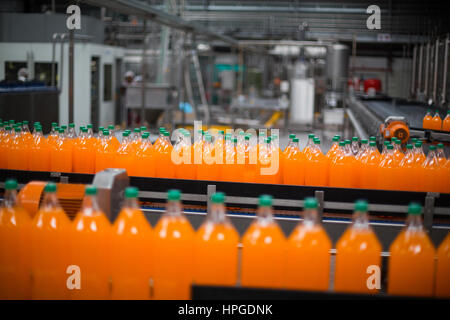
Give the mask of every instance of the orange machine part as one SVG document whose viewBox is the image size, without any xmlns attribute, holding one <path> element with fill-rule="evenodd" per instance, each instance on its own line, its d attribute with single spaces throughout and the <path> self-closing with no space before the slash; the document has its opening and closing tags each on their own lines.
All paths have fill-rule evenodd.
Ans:
<svg viewBox="0 0 450 320">
<path fill-rule="evenodd" d="M 85 188 L 85 184 L 77 184 L 57 183 L 57 195 L 60 203 L 69 218 L 73 219 L 77 212 L 79 211 L 84 194 Z M 43 196 L 43 192 L 46 182 L 40 181 L 32 181 L 25 185 L 20 191 L 18 195 L 18 198 L 20 202 L 30 215 L 33 218 L 39 208 Z"/>
<path fill-rule="evenodd" d="M 393 121 L 387 125 L 383 124 L 380 126 L 380 130 L 385 139 L 391 139 L 395 137 L 399 139 L 404 143 L 408 141 L 409 137 L 409 129 L 405 122 L 399 121 Z"/>
</svg>

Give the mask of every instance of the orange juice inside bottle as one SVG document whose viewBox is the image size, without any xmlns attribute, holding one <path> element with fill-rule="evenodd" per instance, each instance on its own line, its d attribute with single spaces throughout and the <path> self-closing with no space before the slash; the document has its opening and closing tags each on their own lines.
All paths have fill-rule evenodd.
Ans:
<svg viewBox="0 0 450 320">
<path fill-rule="evenodd" d="M 439 165 L 438 160 L 436 154 L 436 146 L 432 145 L 429 147 L 429 151 L 425 161 L 422 165 L 419 178 L 419 182 L 424 191 L 429 192 L 440 192 L 440 182 L 443 177 L 443 168 Z"/>
<path fill-rule="evenodd" d="M 86 186 L 85 195 L 81 209 L 77 214 L 72 224 L 71 241 L 71 263 L 80 267 L 82 275 L 81 280 L 81 290 L 71 290 L 71 298 L 76 299 L 89 300 L 108 299 L 110 296 L 110 259 L 111 227 L 109 221 L 105 215 L 101 210 L 97 202 L 97 188 L 94 186 Z"/>
<path fill-rule="evenodd" d="M 333 160 L 335 155 L 339 148 L 339 141 L 340 137 L 337 135 L 333 137 L 332 142 L 333 140 L 332 145 L 326 154 L 326 157 L 332 161 Z"/>
<path fill-rule="evenodd" d="M 278 183 L 279 162 L 278 164 L 278 168 L 275 162 L 280 160 L 273 152 L 271 144 L 271 139 L 269 136 L 259 148 L 259 152 L 258 159 L 255 176 L 257 184 L 258 183 L 274 184 Z M 244 137 L 248 140 L 250 140 L 249 136 Z M 248 162 L 250 159 L 248 157 Z M 247 156 L 246 159 L 247 162 Z"/>
<path fill-rule="evenodd" d="M 364 158 L 361 158 L 360 180 L 360 184 L 361 188 L 372 189 L 376 189 L 378 185 L 377 176 L 378 178 L 378 167 L 380 160 L 380 155 L 376 146 L 376 141 L 369 141 L 369 148 L 367 154 Z"/>
<path fill-rule="evenodd" d="M 433 127 L 433 117 L 430 109 L 428 109 L 426 114 L 424 118 L 423 119 L 423 129 L 432 129 Z"/>
<path fill-rule="evenodd" d="M 189 131 L 182 129 L 173 150 L 174 154 L 174 158 L 171 157 L 172 162 L 175 170 L 175 177 L 178 179 L 187 179 L 196 180 L 196 167 L 194 163 L 194 150 L 191 144 L 191 140 Z"/>
<path fill-rule="evenodd" d="M 31 287 L 31 257 L 30 242 L 31 220 L 28 214 L 20 205 L 16 200 L 17 194 L 17 180 L 7 180 L 5 183 L 5 190 L 4 197 L 0 211 L 0 299 L 29 299 Z"/>
<path fill-rule="evenodd" d="M 202 180 L 207 180 L 214 181 L 218 180 L 218 175 L 219 173 L 217 169 L 217 164 L 215 163 L 215 159 L 213 151 L 214 150 L 214 146 L 212 142 L 212 136 L 208 134 L 205 135 L 205 140 L 203 144 L 203 153 L 202 164 L 198 167 L 197 172 L 197 179 Z"/>
<path fill-rule="evenodd" d="M 111 274 L 112 284 L 111 299 L 123 299 L 140 300 L 150 299 L 150 280 L 152 275 L 153 261 L 153 236 L 151 227 L 138 205 L 138 188 L 130 187 L 125 190 L 125 203 L 114 223 L 111 245 Z"/>
<path fill-rule="evenodd" d="M 336 258 L 334 289 L 338 292 L 361 293 L 371 293 L 373 294 L 379 291 L 375 288 L 372 289 L 367 286 L 367 280 L 369 276 L 367 272 L 368 267 L 373 265 L 381 269 L 381 245 L 369 224 L 367 209 L 369 205 L 364 201 L 357 201 L 355 204 L 355 211 L 353 215 L 353 221 L 351 226 L 347 228 L 336 244 L 337 253 Z"/>
<path fill-rule="evenodd" d="M 396 158 L 398 162 L 399 164 L 404 157 L 405 156 L 401 148 L 401 141 L 397 139 L 395 139 L 393 147 L 394 147 L 393 152 L 395 158 Z"/>
<path fill-rule="evenodd" d="M 160 219 L 154 229 L 155 240 L 154 245 L 154 299 L 163 300 L 183 300 L 190 299 L 190 293 L 193 274 L 193 243 L 195 232 L 187 219 L 183 215 L 180 201 L 181 193 L 177 190 L 170 190 L 168 193 L 168 200 L 166 213 Z"/>
<path fill-rule="evenodd" d="M 304 149 L 303 148 L 303 152 L 306 158 L 308 157 L 311 150 L 314 146 L 314 141 L 315 135 L 313 134 L 309 134 L 308 136 L 308 140 L 306 145 Z"/>
<path fill-rule="evenodd" d="M 315 139 L 314 144 L 310 149 L 309 153 L 306 157 L 305 168 L 305 185 L 312 186 L 328 186 L 328 170 L 329 168 L 328 163 L 328 159 L 322 152 L 320 148 L 320 139 Z"/>
<path fill-rule="evenodd" d="M 306 161 L 304 155 L 301 151 L 299 147 L 299 139 L 294 137 L 286 149 L 291 148 L 288 152 L 284 154 L 283 159 L 284 164 L 283 173 L 283 183 L 291 185 L 305 185 L 305 163 Z"/>
<path fill-rule="evenodd" d="M 435 249 L 431 241 L 425 231 L 421 219 L 421 213 L 422 209 L 419 204 L 411 203 L 408 210 L 408 217 L 406 222 L 406 226 L 399 234 L 390 247 L 390 253 L 388 269 L 388 293 L 396 295 L 421 296 L 432 296 L 433 292 L 435 261 Z"/>
<path fill-rule="evenodd" d="M 387 145 L 387 150 L 385 154 L 381 156 L 381 160 L 378 169 L 378 188 L 386 190 L 398 190 L 400 182 L 396 179 L 399 175 L 400 170 L 398 161 L 395 157 L 393 151 L 393 145 Z"/>
<path fill-rule="evenodd" d="M 116 136 L 115 128 L 114 125 L 109 125 L 108 128 L 111 137 L 110 142 L 116 150 L 120 147 L 120 143 Z"/>
<path fill-rule="evenodd" d="M 136 151 L 135 157 L 131 160 L 133 165 L 130 171 L 131 176 L 132 175 L 146 177 L 155 177 L 155 155 L 153 147 L 149 139 L 149 134 L 145 132 L 142 136 L 142 142 L 140 146 Z"/>
<path fill-rule="evenodd" d="M 51 167 L 50 159 L 51 155 L 51 148 L 42 133 L 42 127 L 35 127 L 35 132 L 32 145 L 30 147 L 29 170 L 34 171 L 50 171 Z"/>
<path fill-rule="evenodd" d="M 259 198 L 259 204 L 258 215 L 256 219 L 250 226 L 245 233 L 243 237 L 243 241 L 241 269 L 241 286 L 254 287 L 281 288 L 283 284 L 283 277 L 285 265 L 285 256 L 286 240 L 281 229 L 273 218 L 271 204 L 272 206 L 272 197 L 265 195 Z"/>
<path fill-rule="evenodd" d="M 32 288 L 32 299 L 69 299 L 69 291 L 66 284 L 68 276 L 66 272 L 68 266 L 73 264 L 69 257 L 70 252 L 69 243 L 69 239 L 71 226 L 69 219 L 59 204 L 56 192 L 56 184 L 52 183 L 48 183 L 44 189 L 45 195 L 41 207 L 34 217 L 32 229 L 32 240 L 31 244 L 33 249 L 32 256 L 32 271 L 33 275 Z"/>
<path fill-rule="evenodd" d="M 15 132 L 10 143 L 10 147 L 8 159 L 8 168 L 14 170 L 28 170 L 28 159 L 29 151 L 28 146 L 21 132 L 21 127 L 15 127 Z"/>
<path fill-rule="evenodd" d="M 450 298 L 450 234 L 449 232 L 440 245 L 437 252 L 437 256 L 436 279 L 435 296 L 442 298 Z"/>
<path fill-rule="evenodd" d="M 335 157 L 330 166 L 329 177 L 329 185 L 333 187 L 351 188 L 355 187 L 355 174 L 354 169 L 356 165 L 356 161 L 351 151 L 347 142 L 341 141 L 339 145 L 340 150 L 337 152 Z"/>
<path fill-rule="evenodd" d="M 96 155 L 95 168 L 95 172 L 101 171 L 105 169 L 114 167 L 115 163 L 114 159 L 115 159 L 116 152 L 117 150 L 114 145 L 111 141 L 110 135 L 108 130 L 104 130 L 102 134 L 103 134 L 102 138 L 97 150 Z"/>
<path fill-rule="evenodd" d="M 205 221 L 200 227 L 196 233 L 194 241 L 194 258 L 193 279 L 196 284 L 207 285 L 222 285 L 231 286 L 235 285 L 237 280 L 238 254 L 238 249 L 239 235 L 225 214 L 224 197 L 224 193 L 214 193 L 211 198 L 212 203 L 210 211 Z"/>
<path fill-rule="evenodd" d="M 444 131 L 448 131 L 446 132 L 450 131 L 450 109 L 449 111 L 448 109 L 447 114 L 442 123 L 442 130 Z"/>
<path fill-rule="evenodd" d="M 67 140 L 65 136 L 64 129 L 59 129 L 59 135 L 57 139 L 54 143 L 50 155 L 50 163 L 51 171 L 58 172 L 72 172 L 72 163 L 73 159 L 71 142 Z"/>
<path fill-rule="evenodd" d="M 81 131 L 80 135 L 77 139 L 73 149 L 73 171 L 77 173 L 82 173 L 91 174 L 95 173 L 95 152 L 92 139 L 88 135 L 88 129 L 83 127 L 79 130 Z"/>
<path fill-rule="evenodd" d="M 441 118 L 438 110 L 436 110 L 435 114 L 432 119 L 431 125 L 431 129 L 436 130 L 442 130 L 442 120 Z"/>
<path fill-rule="evenodd" d="M 240 174 L 239 169 L 237 162 L 237 152 L 236 148 L 237 138 L 234 138 L 230 135 L 225 135 L 225 152 L 224 161 L 221 180 L 226 181 L 234 182 L 239 181 L 241 172 Z"/>
<path fill-rule="evenodd" d="M 304 204 L 305 209 L 303 222 L 296 227 L 288 239 L 286 249 L 286 267 L 284 281 L 284 286 L 289 289 L 324 291 L 328 289 L 330 268 L 330 251 L 332 244 L 326 232 L 320 223 L 317 212 L 318 204 L 316 198 L 306 198 Z"/>
</svg>

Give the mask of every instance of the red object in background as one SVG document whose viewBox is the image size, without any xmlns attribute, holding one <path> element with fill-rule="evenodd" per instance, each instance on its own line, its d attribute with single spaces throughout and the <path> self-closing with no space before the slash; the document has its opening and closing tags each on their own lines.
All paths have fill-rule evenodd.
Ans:
<svg viewBox="0 0 450 320">
<path fill-rule="evenodd" d="M 364 92 L 367 93 L 368 93 L 369 89 L 372 88 L 378 93 L 379 92 L 381 92 L 381 80 L 377 79 L 368 79 L 364 80 Z"/>
</svg>

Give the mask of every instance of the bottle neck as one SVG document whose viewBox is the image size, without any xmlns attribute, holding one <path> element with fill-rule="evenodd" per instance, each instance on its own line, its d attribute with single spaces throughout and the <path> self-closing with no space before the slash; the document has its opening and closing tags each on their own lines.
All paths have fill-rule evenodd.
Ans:
<svg viewBox="0 0 450 320">
<path fill-rule="evenodd" d="M 269 224 L 273 222 L 273 219 L 272 208 L 267 206 L 258 207 L 257 218 L 258 223 L 263 224 Z"/>
<path fill-rule="evenodd" d="M 11 208 L 15 206 L 16 205 L 17 191 L 15 190 L 5 190 L 4 198 L 2 206 L 7 208 Z"/>
<path fill-rule="evenodd" d="M 317 211 L 316 209 L 306 209 L 304 212 L 304 216 L 303 225 L 307 227 L 313 227 L 319 225 L 319 221 Z"/>
<path fill-rule="evenodd" d="M 223 203 L 213 203 L 211 206 L 210 213 L 209 211 L 208 217 L 208 221 L 216 223 L 222 223 L 226 221 L 225 207 Z"/>
<path fill-rule="evenodd" d="M 423 230 L 423 226 L 421 216 L 419 215 L 408 215 L 406 222 L 406 230 L 409 232 L 421 231 Z"/>
<path fill-rule="evenodd" d="M 44 196 L 44 198 L 42 203 L 41 210 L 46 211 L 50 211 L 55 209 L 60 208 L 59 202 L 57 196 L 55 192 L 51 192 L 53 193 L 46 193 Z"/>
<path fill-rule="evenodd" d="M 433 160 L 431 159 L 436 158 L 436 152 L 432 150 L 430 150 L 427 155 L 427 160 Z"/>
<path fill-rule="evenodd" d="M 82 209 L 82 210 L 85 215 L 92 215 L 95 213 L 100 211 L 100 208 L 98 204 L 96 196 L 86 195 L 85 196 L 83 200 Z"/>
<path fill-rule="evenodd" d="M 166 211 L 166 215 L 174 217 L 180 217 L 182 214 L 181 202 L 179 201 L 173 201 L 173 200 L 167 202 Z"/>
<path fill-rule="evenodd" d="M 359 211 L 355 211 L 353 214 L 353 226 L 354 228 L 363 229 L 367 229 L 369 228 L 369 224 L 368 213 L 366 212 Z"/>
</svg>

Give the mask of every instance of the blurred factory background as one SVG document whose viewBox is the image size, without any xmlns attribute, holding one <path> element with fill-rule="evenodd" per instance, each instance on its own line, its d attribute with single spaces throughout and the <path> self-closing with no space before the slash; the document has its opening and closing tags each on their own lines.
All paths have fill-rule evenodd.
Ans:
<svg viewBox="0 0 450 320">
<path fill-rule="evenodd" d="M 445 115 L 449 98 L 448 81 L 449 7 L 441 1 L 375 1 L 381 10 L 381 29 L 369 30 L 367 24 L 369 3 L 365 1 L 302 1 L 106 0 L 65 1 L 53 0 L 2 0 L 0 6 L 0 117 L 4 119 L 27 119 L 45 124 L 74 122 L 76 126 L 92 123 L 94 127 L 116 124 L 123 128 L 139 124 L 155 129 L 162 125 L 171 128 L 192 126 L 194 120 L 201 120 L 205 126 L 252 128 L 270 127 L 299 132 L 313 131 L 327 141 L 335 132 L 362 137 L 380 133 L 378 129 L 388 116 L 402 116 L 413 131 L 429 106 Z M 81 30 L 69 31 L 66 26 L 67 6 L 77 4 L 81 10 Z"/>
</svg>

